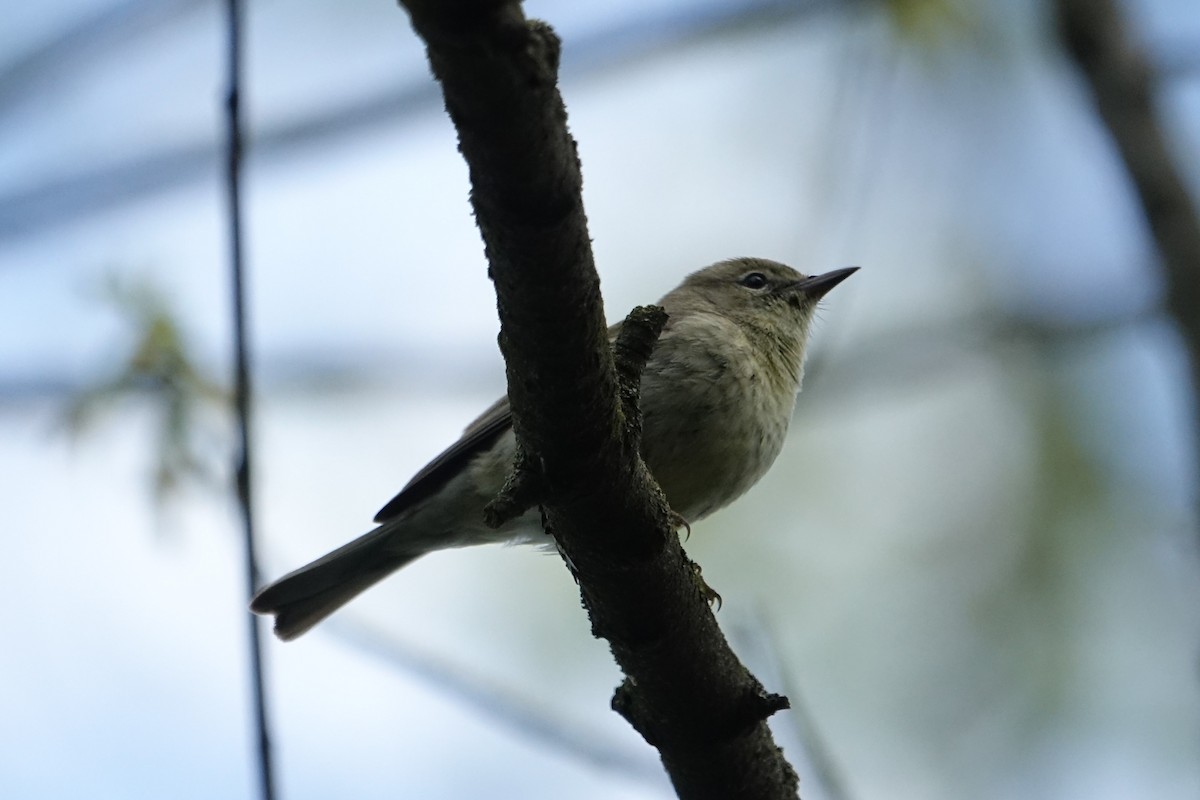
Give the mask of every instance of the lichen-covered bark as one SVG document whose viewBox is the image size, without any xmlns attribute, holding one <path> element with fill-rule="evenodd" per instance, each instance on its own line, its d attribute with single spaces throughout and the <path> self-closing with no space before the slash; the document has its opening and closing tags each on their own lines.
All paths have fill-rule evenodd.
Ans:
<svg viewBox="0 0 1200 800">
<path fill-rule="evenodd" d="M 638 456 L 637 378 L 664 319 L 650 310 L 638 310 L 627 322 L 613 360 L 582 202 L 579 164 L 557 84 L 559 41 L 547 25 L 525 19 L 519 2 L 491 0 L 402 0 L 426 46 L 470 170 L 473 206 L 485 245 L 501 319 L 500 345 L 507 364 L 509 393 L 521 454 L 519 471 L 488 514 L 501 518 L 528 501 L 541 505 L 547 522 L 579 584 L 596 635 L 605 637 L 626 676 L 613 704 L 660 753 L 680 798 L 795 798 L 797 778 L 772 739 L 764 720 L 787 703 L 785 698 L 767 694 L 730 651 L 701 592 L 692 565 L 680 547 L 668 506 Z"/>
</svg>

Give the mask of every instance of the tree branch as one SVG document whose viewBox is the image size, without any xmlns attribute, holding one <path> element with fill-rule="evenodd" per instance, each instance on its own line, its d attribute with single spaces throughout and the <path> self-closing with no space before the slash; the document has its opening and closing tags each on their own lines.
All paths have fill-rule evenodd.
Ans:
<svg viewBox="0 0 1200 800">
<path fill-rule="evenodd" d="M 542 505 L 547 525 L 577 578 L 594 633 L 607 639 L 626 677 L 613 704 L 660 753 L 680 798 L 795 798 L 796 776 L 771 738 L 765 719 L 787 699 L 766 693 L 735 657 L 717 626 L 674 531 L 670 508 L 639 457 L 640 424 L 635 404 L 640 372 L 666 317 L 643 309 L 632 314 L 616 360 L 609 342 L 582 202 L 579 163 L 556 86 L 560 41 L 545 23 L 526 20 L 516 0 L 402 0 L 426 46 L 470 171 L 473 204 L 496 290 L 514 426 L 523 455 L 520 469 L 536 476 L 510 483 L 510 496 Z"/>
<path fill-rule="evenodd" d="M 1057 0 L 1058 27 L 1063 42 L 1088 84 L 1100 117 L 1107 127 L 1133 183 L 1163 266 L 1167 284 L 1167 305 L 1177 323 L 1190 357 L 1194 394 L 1200 377 L 1200 219 L 1156 114 L 1152 71 L 1141 47 L 1130 34 L 1115 0 Z M 1195 440 L 1195 451 L 1200 455 L 1200 439 Z M 1200 437 L 1200 424 L 1196 425 L 1196 435 Z"/>
</svg>

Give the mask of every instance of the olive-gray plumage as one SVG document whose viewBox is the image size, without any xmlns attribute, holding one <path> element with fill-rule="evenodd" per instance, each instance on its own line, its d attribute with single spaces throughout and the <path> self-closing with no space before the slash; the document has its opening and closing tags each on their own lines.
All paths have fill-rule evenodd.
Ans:
<svg viewBox="0 0 1200 800">
<path fill-rule="evenodd" d="M 783 264 L 763 259 L 743 258 L 721 262 L 694 273 L 659 301 L 669 318 L 644 371 L 641 389 L 643 419 L 642 456 L 676 513 L 689 522 L 696 522 L 738 498 L 763 476 L 782 448 L 801 380 L 809 328 L 818 299 L 856 270 L 852 267 L 809 278 Z M 484 525 L 483 508 L 500 491 L 516 451 L 507 398 L 498 401 L 466 429 L 462 438 L 420 471 L 376 517 L 379 527 L 261 590 L 250 605 L 255 612 L 276 615 L 275 632 L 285 641 L 302 634 L 362 591 L 418 557 L 435 550 L 492 542 L 550 543 L 534 510 L 495 530 Z"/>
</svg>

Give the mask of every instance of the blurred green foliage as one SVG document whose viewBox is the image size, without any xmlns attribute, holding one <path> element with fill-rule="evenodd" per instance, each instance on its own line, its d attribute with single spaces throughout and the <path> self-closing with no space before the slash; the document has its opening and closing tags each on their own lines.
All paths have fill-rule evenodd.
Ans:
<svg viewBox="0 0 1200 800">
<path fill-rule="evenodd" d="M 971 0 L 885 0 L 883 6 L 899 38 L 918 44 L 935 45 L 945 40 L 958 38 L 978 28 L 977 10 Z"/>
<path fill-rule="evenodd" d="M 225 415 L 230 403 L 230 394 L 197 364 L 175 310 L 162 291 L 145 279 L 122 279 L 112 274 L 101 286 L 97 299 L 114 310 L 133 333 L 127 347 L 114 347 L 116 367 L 110 374 L 80 389 L 71 399 L 62 418 L 69 435 L 78 436 L 97 425 L 100 414 L 133 397 L 148 400 L 157 416 L 156 445 L 153 470 L 153 492 L 156 504 L 160 507 L 189 480 L 204 485 L 219 485 L 219 476 L 203 446 L 208 417 L 214 413 Z"/>
</svg>

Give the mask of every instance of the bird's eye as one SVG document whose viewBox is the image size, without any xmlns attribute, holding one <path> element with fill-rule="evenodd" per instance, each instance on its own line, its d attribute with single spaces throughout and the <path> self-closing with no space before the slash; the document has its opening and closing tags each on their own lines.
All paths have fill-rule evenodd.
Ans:
<svg viewBox="0 0 1200 800">
<path fill-rule="evenodd" d="M 756 290 L 764 288 L 768 285 L 768 280 L 766 276 L 759 272 L 752 272 L 745 275 L 739 280 L 739 284 L 750 289 Z"/>
</svg>

